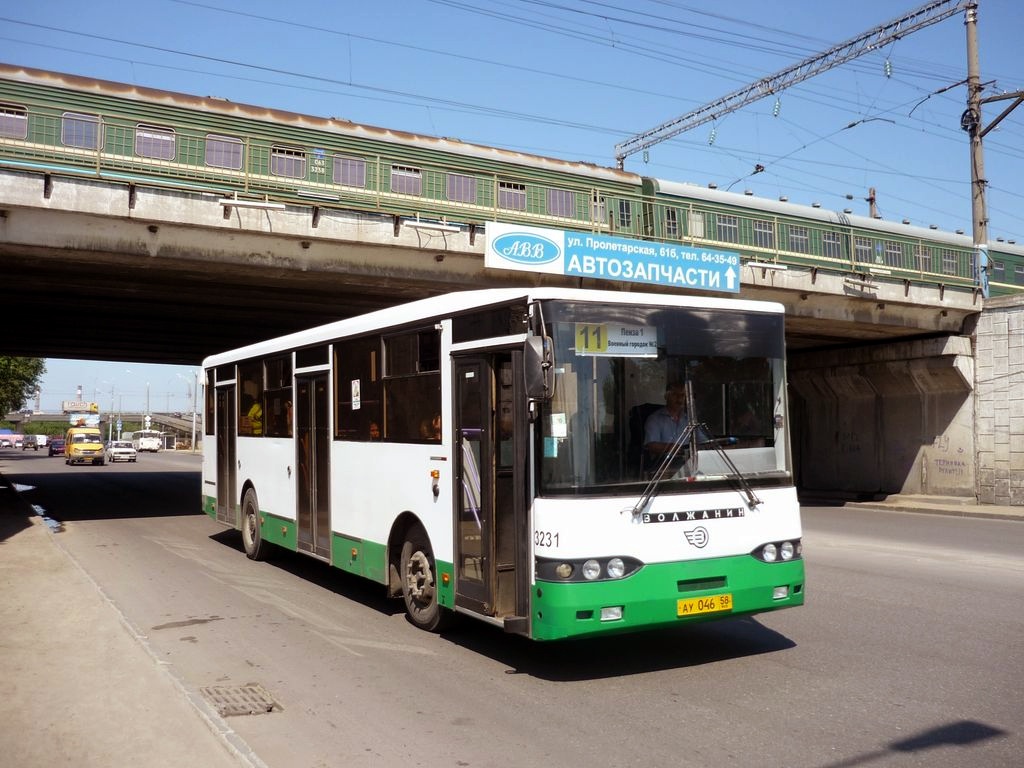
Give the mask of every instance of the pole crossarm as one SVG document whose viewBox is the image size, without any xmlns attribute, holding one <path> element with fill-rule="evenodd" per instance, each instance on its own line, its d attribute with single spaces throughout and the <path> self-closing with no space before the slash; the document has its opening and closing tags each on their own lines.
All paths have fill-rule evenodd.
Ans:
<svg viewBox="0 0 1024 768">
<path fill-rule="evenodd" d="M 638 134 L 615 146 L 616 160 L 621 169 L 626 157 L 710 121 L 735 111 L 753 102 L 774 94 L 853 59 L 877 49 L 892 41 L 946 19 L 973 4 L 977 0 L 935 0 L 849 40 L 748 85 L 728 95 L 651 129 Z"/>
<path fill-rule="evenodd" d="M 1002 94 L 995 96 L 980 99 L 979 104 L 996 102 L 1005 100 L 1014 99 L 1014 103 L 1009 106 L 986 127 L 980 130 L 980 136 L 983 137 L 991 130 L 997 126 L 1002 120 L 1024 101 L 1024 91 L 1017 91 L 1012 93 Z"/>
</svg>

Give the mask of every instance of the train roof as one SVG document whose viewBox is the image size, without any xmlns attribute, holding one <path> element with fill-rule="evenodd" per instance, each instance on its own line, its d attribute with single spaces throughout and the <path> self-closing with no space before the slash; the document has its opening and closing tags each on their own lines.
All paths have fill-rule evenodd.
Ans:
<svg viewBox="0 0 1024 768">
<path fill-rule="evenodd" d="M 960 247 L 972 248 L 972 238 L 966 235 L 918 226 L 840 212 L 813 206 L 803 205 L 704 187 L 690 183 L 656 179 L 649 179 L 654 190 L 662 194 L 696 199 L 732 207 L 748 208 L 753 211 L 775 213 L 781 215 L 818 221 L 827 224 L 877 231 L 881 233 L 943 242 Z"/>
<path fill-rule="evenodd" d="M 391 143 L 416 146 L 428 150 L 440 151 L 498 162 L 511 163 L 548 171 L 582 175 L 614 183 L 640 185 L 641 177 L 635 173 L 582 161 L 570 161 L 464 142 L 456 138 L 430 136 L 375 126 L 360 124 L 341 118 L 312 116 L 281 110 L 234 102 L 218 97 L 204 97 L 80 76 L 0 63 L 0 79 L 69 90 L 117 99 L 125 99 L 183 109 L 215 113 L 225 116 L 328 132 Z"/>
</svg>

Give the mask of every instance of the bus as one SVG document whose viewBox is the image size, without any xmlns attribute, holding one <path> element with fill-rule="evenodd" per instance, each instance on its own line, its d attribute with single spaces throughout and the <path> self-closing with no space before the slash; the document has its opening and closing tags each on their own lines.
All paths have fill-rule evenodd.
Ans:
<svg viewBox="0 0 1024 768">
<path fill-rule="evenodd" d="M 382 584 L 388 596 L 403 599 L 411 623 L 437 632 L 459 613 L 538 641 L 601 636 L 751 615 L 804 604 L 801 523 L 789 443 L 782 304 L 719 298 L 541 287 L 471 290 L 423 299 L 210 356 L 203 361 L 206 445 L 202 468 L 202 511 L 221 524 L 240 530 L 245 554 L 256 561 L 277 545 Z M 685 386 L 690 425 L 674 439 L 669 456 L 644 457 L 644 425 L 670 386 Z"/>
<path fill-rule="evenodd" d="M 137 452 L 159 452 L 163 447 L 163 433 L 158 430 L 144 429 L 132 432 L 131 441 Z"/>
</svg>

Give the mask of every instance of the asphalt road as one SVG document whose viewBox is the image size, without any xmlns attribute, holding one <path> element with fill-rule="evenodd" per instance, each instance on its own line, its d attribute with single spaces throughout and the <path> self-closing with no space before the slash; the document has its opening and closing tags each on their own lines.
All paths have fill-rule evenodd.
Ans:
<svg viewBox="0 0 1024 768">
<path fill-rule="evenodd" d="M 186 454 L 143 455 L 137 464 L 76 468 L 31 452 L 11 457 L 6 474 L 41 511 L 65 523 L 60 543 L 81 564 L 189 690 L 259 683 L 276 704 L 274 712 L 230 718 L 230 724 L 267 766 L 699 766 L 930 766 L 1019 766 L 1024 743 L 1024 523 L 832 508 L 804 508 L 807 605 L 798 609 L 682 630 L 567 644 L 535 644 L 470 621 L 439 637 L 409 626 L 398 602 L 384 600 L 383 589 L 293 554 L 282 553 L 267 564 L 247 561 L 237 537 L 199 513 L 199 458 Z"/>
</svg>

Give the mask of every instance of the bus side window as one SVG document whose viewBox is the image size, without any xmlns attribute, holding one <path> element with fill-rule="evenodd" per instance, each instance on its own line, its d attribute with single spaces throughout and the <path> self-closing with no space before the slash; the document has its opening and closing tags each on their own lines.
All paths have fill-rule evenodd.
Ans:
<svg viewBox="0 0 1024 768">
<path fill-rule="evenodd" d="M 261 436 L 264 432 L 264 411 L 263 396 L 264 392 L 263 373 L 263 366 L 261 360 L 238 365 L 238 373 L 240 396 L 239 400 L 240 406 L 238 422 L 238 434 L 244 436 Z"/>
</svg>

